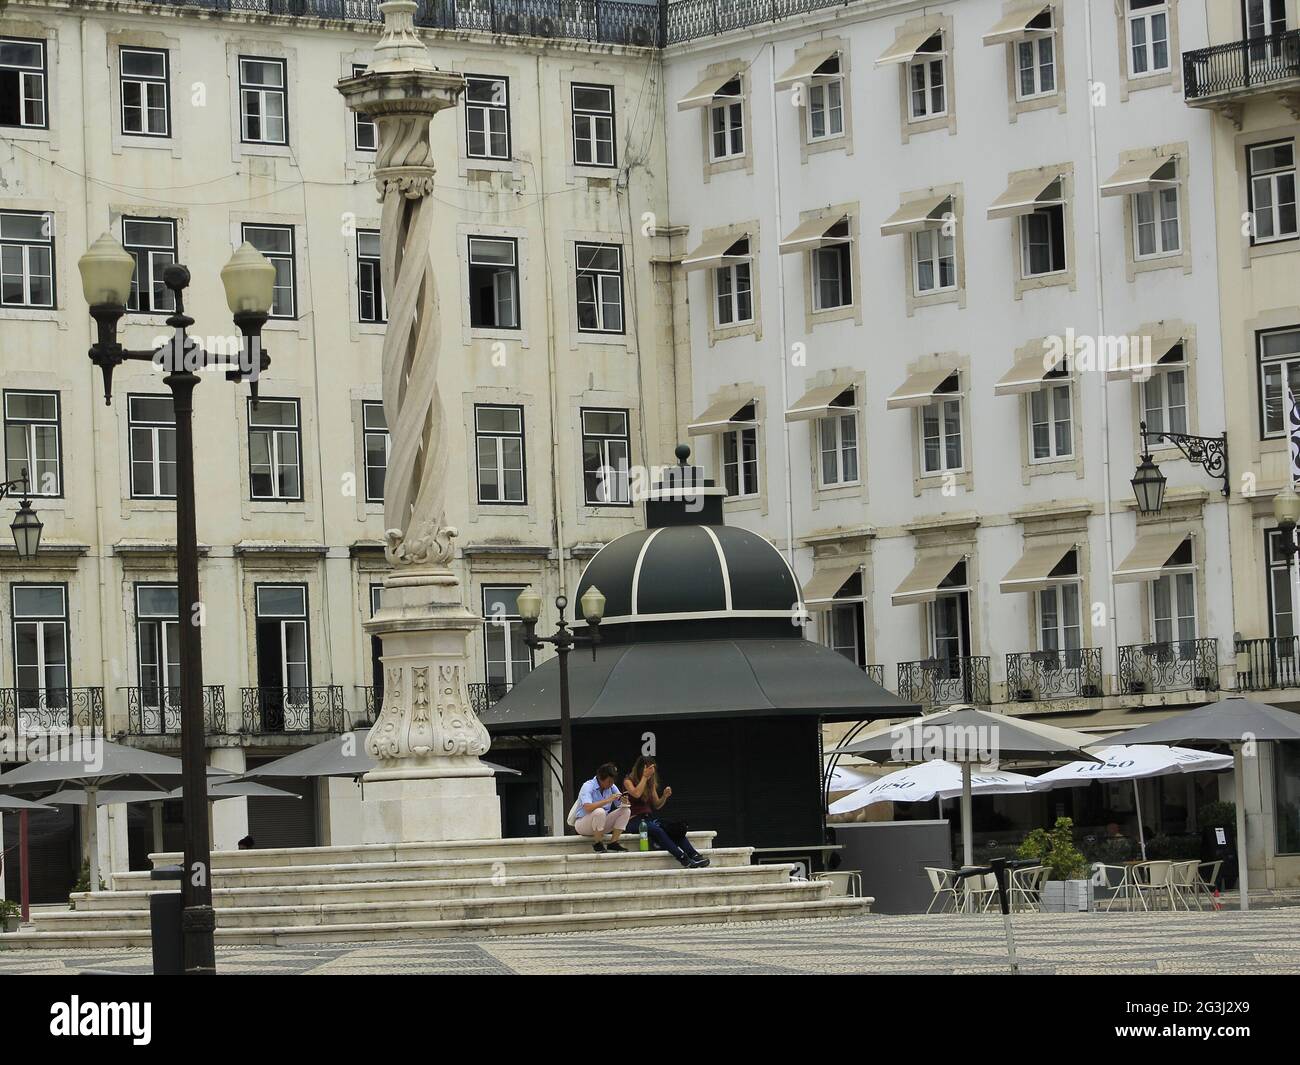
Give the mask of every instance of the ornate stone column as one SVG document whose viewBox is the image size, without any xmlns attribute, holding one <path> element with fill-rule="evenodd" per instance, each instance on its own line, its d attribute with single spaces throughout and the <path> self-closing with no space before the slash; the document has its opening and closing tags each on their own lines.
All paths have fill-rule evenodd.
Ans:
<svg viewBox="0 0 1300 1065">
<path fill-rule="evenodd" d="M 385 581 L 382 608 L 364 627 L 383 642 L 384 702 L 366 745 L 380 765 L 365 777 L 363 812 L 364 840 L 376 843 L 500 837 L 500 815 L 492 771 L 479 761 L 490 745 L 488 734 L 470 707 L 467 686 L 467 640 L 479 620 L 463 607 L 458 579 L 450 568 L 457 531 L 445 522 L 447 452 L 445 418 L 438 380 L 441 325 L 430 249 L 435 206 L 430 121 L 439 111 L 454 107 L 465 84 L 461 75 L 436 70 L 414 30 L 415 0 L 383 2 L 384 30 L 368 70 L 336 85 L 350 109 L 374 120 L 378 127 L 376 178 L 381 204 L 381 271 L 388 312 L 382 359 L 383 407 L 393 442 L 385 481 L 385 554 L 393 570 Z"/>
</svg>

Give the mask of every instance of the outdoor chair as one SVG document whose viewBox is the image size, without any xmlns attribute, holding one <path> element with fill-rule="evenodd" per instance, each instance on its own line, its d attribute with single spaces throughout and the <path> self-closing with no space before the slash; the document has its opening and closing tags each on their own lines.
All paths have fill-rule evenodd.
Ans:
<svg viewBox="0 0 1300 1065">
<path fill-rule="evenodd" d="M 1198 897 L 1203 895 L 1209 904 L 1214 905 L 1214 895 L 1223 862 L 1219 860 L 1205 861 L 1198 863 L 1195 887 Z"/>
<path fill-rule="evenodd" d="M 966 897 L 963 912 L 987 912 L 994 903 L 997 896 L 997 885 L 995 876 L 991 872 L 977 876 L 968 877 L 963 883 L 965 887 Z"/>
<path fill-rule="evenodd" d="M 825 871 L 814 874 L 813 880 L 830 882 L 832 886 L 830 894 L 835 897 L 862 897 L 862 886 L 861 873 L 855 870 L 838 870 L 836 871 Z"/>
<path fill-rule="evenodd" d="M 1139 863 L 1131 867 L 1132 886 L 1134 890 L 1146 909 L 1159 908 L 1158 904 L 1162 898 L 1167 901 L 1170 911 L 1175 908 L 1173 891 L 1169 880 L 1173 864 L 1170 860 L 1153 860 Z"/>
<path fill-rule="evenodd" d="M 1015 912 L 1033 912 L 1041 907 L 1041 890 L 1047 871 L 1044 866 L 1031 866 L 1010 871 L 1008 887 L 1010 908 Z"/>
<path fill-rule="evenodd" d="M 936 902 L 940 904 L 939 913 L 945 913 L 950 903 L 954 911 L 958 910 L 960 901 L 956 885 L 954 870 L 934 867 L 926 867 L 925 871 L 929 879 L 933 891 L 933 895 L 930 905 L 927 909 L 927 914 L 933 912 Z"/>
<path fill-rule="evenodd" d="M 1203 907 L 1198 895 L 1198 862 L 1193 860 L 1174 863 L 1170 866 L 1169 885 L 1171 904 L 1180 904 L 1190 911 L 1194 903 L 1198 910 Z"/>
<path fill-rule="evenodd" d="M 1105 912 L 1109 912 L 1117 899 L 1124 899 L 1125 909 L 1132 909 L 1135 895 L 1130 867 L 1097 863 L 1092 866 L 1094 879 L 1100 874 L 1101 878 L 1099 886 L 1110 893 L 1105 906 Z M 1142 900 L 1144 908 L 1146 900 Z"/>
</svg>

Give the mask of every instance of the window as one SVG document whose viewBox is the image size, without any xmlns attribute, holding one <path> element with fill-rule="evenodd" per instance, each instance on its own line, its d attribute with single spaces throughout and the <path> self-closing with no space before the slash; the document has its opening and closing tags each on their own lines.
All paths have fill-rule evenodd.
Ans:
<svg viewBox="0 0 1300 1065">
<path fill-rule="evenodd" d="M 938 668 L 933 675 L 935 682 L 940 682 L 935 694 L 942 694 L 941 702 L 969 701 L 968 683 L 963 683 L 963 670 L 960 662 L 970 654 L 969 591 L 967 587 L 967 567 L 964 561 L 957 565 L 941 583 L 942 590 L 928 607 L 931 653 L 938 662 Z"/>
<path fill-rule="evenodd" d="M 843 81 L 840 56 L 836 54 L 830 57 L 817 67 L 807 88 L 807 119 L 808 141 L 813 142 L 832 139 L 844 134 Z"/>
<path fill-rule="evenodd" d="M 578 331 L 585 332 L 623 333 L 624 329 L 621 246 L 608 244 L 580 244 L 575 247 L 577 268 L 576 285 Z"/>
<path fill-rule="evenodd" d="M 935 401 L 920 409 L 920 425 L 923 474 L 933 474 L 962 471 L 963 467 L 962 416 L 960 395 L 945 395 L 945 393 L 957 393 L 959 385 L 959 376 L 955 373 L 936 389 Z"/>
<path fill-rule="evenodd" d="M 298 584 L 257 584 L 255 590 L 257 672 L 260 716 L 259 731 L 312 731 L 312 707 L 306 586 Z"/>
<path fill-rule="evenodd" d="M 148 219 L 123 217 L 122 221 L 124 246 L 135 261 L 128 308 L 142 313 L 160 313 L 174 311 L 174 295 L 163 282 L 164 269 L 177 261 L 176 222 L 171 219 Z"/>
<path fill-rule="evenodd" d="M 386 471 L 391 449 L 391 438 L 387 425 L 382 402 L 367 401 L 362 403 L 363 433 L 363 446 L 365 466 L 365 501 L 369 503 L 383 503 Z"/>
<path fill-rule="evenodd" d="M 1274 788 L 1276 815 L 1276 854 L 1300 854 L 1300 743 L 1283 741 L 1274 743 Z"/>
<path fill-rule="evenodd" d="M 301 464 L 301 437 L 298 400 L 260 399 L 255 405 L 251 397 L 248 401 L 250 481 L 251 498 L 255 500 L 297 501 L 302 499 Z"/>
<path fill-rule="evenodd" d="M 130 395 L 128 399 L 128 422 L 131 492 L 132 498 L 176 498 L 176 435 L 173 401 L 170 396 Z"/>
<path fill-rule="evenodd" d="M 479 504 L 520 504 L 526 502 L 525 452 L 523 430 L 523 408 L 519 406 L 499 406 L 475 405 L 475 436 L 477 463 L 477 496 Z"/>
<path fill-rule="evenodd" d="M 956 242 L 955 234 L 946 225 L 942 228 L 928 228 L 917 231 L 914 235 L 914 279 L 915 291 L 918 296 L 953 290 L 957 287 L 955 246 Z"/>
<path fill-rule="evenodd" d="M 715 322 L 718 327 L 729 327 L 753 322 L 752 262 L 747 260 L 719 267 L 713 270 L 715 302 Z M 727 255 L 749 255 L 749 238 L 742 238 L 728 249 Z"/>
<path fill-rule="evenodd" d="M 6 473 L 5 480 L 17 480 L 26 475 L 31 496 L 62 496 L 61 461 L 60 398 L 57 392 L 6 391 L 3 395 Z"/>
<path fill-rule="evenodd" d="M 376 121 L 369 116 L 353 111 L 354 148 L 358 151 L 373 152 L 377 151 L 378 143 L 378 130 Z M 366 65 L 354 64 L 352 68 L 352 75 L 356 76 L 366 73 Z"/>
<path fill-rule="evenodd" d="M 627 410 L 583 409 L 581 413 L 585 502 L 589 505 L 630 505 L 629 465 L 630 461 L 630 439 Z"/>
<path fill-rule="evenodd" d="M 533 669 L 532 652 L 524 641 L 524 628 L 517 609 L 517 595 L 524 590 L 524 586 L 492 587 L 485 586 L 482 590 L 485 656 L 485 676 L 488 684 L 510 687 Z"/>
<path fill-rule="evenodd" d="M 296 266 L 294 230 L 293 226 L 242 224 L 242 239 L 250 243 L 272 263 L 276 270 L 270 318 L 293 319 L 297 318 L 296 297 Z"/>
<path fill-rule="evenodd" d="M 571 88 L 572 122 L 575 165 L 583 165 L 613 167 L 616 161 L 614 130 L 614 92 L 611 86 L 573 84 Z"/>
<path fill-rule="evenodd" d="M 1129 76 L 1136 78 L 1169 72 L 1170 68 L 1169 21 L 1169 8 L 1166 0 L 1127 0 L 1128 12 L 1127 20 L 1129 55 Z"/>
<path fill-rule="evenodd" d="M 1180 344 L 1170 351 L 1153 370 L 1152 375 L 1141 384 L 1143 417 L 1149 429 L 1188 432 L 1187 405 L 1187 373 L 1183 346 Z"/>
<path fill-rule="evenodd" d="M 826 232 L 826 237 L 838 242 L 811 250 L 813 298 L 813 311 L 821 311 L 850 306 L 853 302 L 851 259 L 851 248 L 848 223 L 845 219 Z"/>
<path fill-rule="evenodd" d="M 1245 0 L 1246 38 L 1253 43 L 1249 49 L 1250 61 L 1259 63 L 1283 57 L 1285 45 L 1280 39 L 1264 40 L 1268 38 L 1276 38 L 1287 31 L 1286 0 Z"/>
<path fill-rule="evenodd" d="M 1266 570 L 1269 593 L 1270 621 L 1270 636 L 1278 640 L 1291 641 L 1296 634 L 1292 597 L 1292 582 L 1288 555 L 1285 550 L 1285 541 L 1279 529 L 1265 531 L 1266 547 Z M 1288 644 L 1285 649 L 1279 648 L 1279 653 L 1293 659 L 1296 649 L 1294 644 Z"/>
<path fill-rule="evenodd" d="M 170 136 L 169 79 L 168 51 L 164 50 L 129 48 L 124 47 L 119 50 L 122 129 L 123 134 L 163 137 Z"/>
<path fill-rule="evenodd" d="M 516 241 L 510 238 L 498 239 L 469 237 L 469 277 L 471 326 L 484 328 L 519 329 L 519 285 Z"/>
<path fill-rule="evenodd" d="M 48 213 L 0 211 L 0 306 L 24 308 L 53 308 L 55 304 L 53 215 Z"/>
<path fill-rule="evenodd" d="M 241 138 L 246 143 L 281 145 L 288 144 L 287 114 L 286 61 L 282 59 L 254 58 L 239 57 L 239 82 L 241 105 Z"/>
<path fill-rule="evenodd" d="M 1151 583 L 1151 602 L 1154 642 L 1169 644 L 1177 642 L 1189 644 L 1197 638 L 1197 613 L 1195 597 L 1195 575 L 1191 572 L 1179 572 L 1164 575 Z M 1193 657 L 1194 648 L 1189 645 L 1179 647 L 1179 658 Z M 1185 543 L 1185 549 L 1190 552 L 1190 545 Z"/>
<path fill-rule="evenodd" d="M 180 667 L 178 589 L 176 584 L 136 584 L 135 589 L 136 629 L 138 656 L 138 673 L 142 707 L 165 710 L 164 731 L 176 731 L 180 726 Z"/>
<path fill-rule="evenodd" d="M 858 424 L 854 389 L 848 388 L 830 404 L 834 408 L 843 408 L 843 412 L 831 413 L 817 420 L 817 431 L 820 460 L 819 465 L 819 483 L 822 488 L 830 488 L 859 483 L 859 466 Z"/>
<path fill-rule="evenodd" d="M 379 230 L 358 230 L 356 236 L 358 307 L 359 322 L 368 323 L 386 323 L 386 306 L 381 279 L 380 234 Z"/>
<path fill-rule="evenodd" d="M 756 426 L 751 425 L 722 433 L 723 473 L 726 494 L 729 499 L 752 497 L 759 495 L 759 470 Z M 754 403 L 750 403 L 737 412 L 733 420 L 740 422 L 754 422 L 756 418 L 756 407 Z"/>
<path fill-rule="evenodd" d="M 1022 278 L 1029 279 L 1063 272 L 1067 269 L 1065 223 L 1065 209 L 1063 204 L 1050 204 L 1021 217 L 1021 234 Z"/>
<path fill-rule="evenodd" d="M 1300 396 L 1300 328 L 1258 334 L 1257 340 L 1261 379 L 1262 421 L 1264 437 L 1286 436 L 1287 415 L 1286 406 L 1286 393 L 1289 388 L 1296 396 Z"/>
<path fill-rule="evenodd" d="M 907 68 L 909 91 L 909 121 L 922 121 L 944 116 L 947 112 L 946 87 L 946 58 L 942 55 L 943 41 L 942 34 L 937 33 L 918 49 L 916 56 Z"/>
<path fill-rule="evenodd" d="M 1028 29 L 1042 31 L 1043 35 L 1016 42 L 1014 46 L 1017 76 L 1016 89 L 1017 99 L 1025 101 L 1055 94 L 1057 90 L 1056 61 L 1056 39 L 1052 31 L 1052 10 L 1048 9 L 1028 23 Z"/>
<path fill-rule="evenodd" d="M 1178 254 L 1181 249 L 1179 188 L 1173 187 L 1135 194 L 1133 200 L 1135 255 L 1138 260 Z"/>
<path fill-rule="evenodd" d="M 1289 140 L 1248 148 L 1248 163 L 1250 179 L 1250 206 L 1252 222 L 1253 243 L 1258 244 L 1296 238 L 1300 233 L 1297 227 L 1295 141 Z"/>
<path fill-rule="evenodd" d="M 62 585 L 45 585 L 17 583 L 12 586 L 13 643 L 14 680 L 20 708 L 38 709 L 51 706 L 68 707 L 69 649 L 66 588 Z"/>
<path fill-rule="evenodd" d="M 741 80 L 736 77 L 721 87 L 715 95 L 715 99 L 708 109 L 710 161 L 716 162 L 743 156 L 745 152 L 745 142 L 743 125 L 744 105 Z"/>
<path fill-rule="evenodd" d="M 857 572 L 847 579 L 835 596 L 835 601 L 825 613 L 824 642 L 826 646 L 843 655 L 860 668 L 865 668 L 867 661 L 866 649 L 864 596 L 861 573 Z"/>
<path fill-rule="evenodd" d="M 502 160 L 511 159 L 508 79 L 468 75 L 466 79 L 465 100 L 467 155 L 472 158 Z"/>
<path fill-rule="evenodd" d="M 35 128 L 48 128 L 45 59 L 45 41 L 31 39 L 0 37 L 0 126 Z"/>
<path fill-rule="evenodd" d="M 1080 598 L 1080 585 L 1076 582 L 1068 582 L 1037 591 L 1039 650 L 1053 652 L 1079 650 L 1082 646 L 1082 632 Z"/>
<path fill-rule="evenodd" d="M 1072 410 L 1072 389 L 1069 383 L 1051 385 L 1049 376 L 1047 386 L 1030 393 L 1028 397 L 1029 407 L 1030 462 L 1053 461 L 1073 457 Z"/>
<path fill-rule="evenodd" d="M 370 647 L 372 693 L 367 715 L 370 720 L 374 720 L 383 704 L 384 686 L 384 670 L 382 660 L 382 640 L 377 636 L 371 635 L 369 639 Z M 381 610 L 383 583 L 370 583 L 369 588 L 369 617 L 372 618 Z"/>
</svg>

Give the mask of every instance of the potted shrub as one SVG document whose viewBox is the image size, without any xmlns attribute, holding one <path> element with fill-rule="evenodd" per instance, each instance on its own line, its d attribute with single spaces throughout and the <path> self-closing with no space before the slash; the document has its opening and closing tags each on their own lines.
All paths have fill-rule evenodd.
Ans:
<svg viewBox="0 0 1300 1065">
<path fill-rule="evenodd" d="M 21 910 L 18 904 L 8 899 L 0 899 L 0 930 L 6 933 L 17 932 L 21 921 Z"/>
<path fill-rule="evenodd" d="M 1215 886 L 1222 890 L 1236 886 L 1238 877 L 1236 837 L 1236 803 L 1224 801 L 1213 801 L 1198 810 L 1198 823 L 1200 827 L 1200 860 L 1209 862 L 1223 861 Z"/>
<path fill-rule="evenodd" d="M 1091 909 L 1093 898 L 1088 862 L 1074 844 L 1072 818 L 1059 817 L 1051 830 L 1036 829 L 1028 835 L 1017 851 L 1017 857 L 1041 862 L 1047 872 L 1041 895 L 1041 906 L 1044 911 L 1061 912 Z"/>
</svg>

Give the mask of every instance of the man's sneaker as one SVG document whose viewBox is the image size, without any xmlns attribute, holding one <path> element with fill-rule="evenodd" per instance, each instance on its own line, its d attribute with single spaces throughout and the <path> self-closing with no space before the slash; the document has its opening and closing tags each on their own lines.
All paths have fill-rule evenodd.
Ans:
<svg viewBox="0 0 1300 1065">
<path fill-rule="evenodd" d="M 701 855 L 698 855 L 689 861 L 688 868 L 701 868 L 708 867 L 710 863 L 709 859 Z"/>
<path fill-rule="evenodd" d="M 612 842 L 605 846 L 606 851 L 624 852 L 626 849 L 620 843 Z"/>
<path fill-rule="evenodd" d="M 597 842 L 593 844 L 593 850 L 598 853 L 602 853 L 606 852 L 606 845 L 602 842 Z"/>
</svg>

